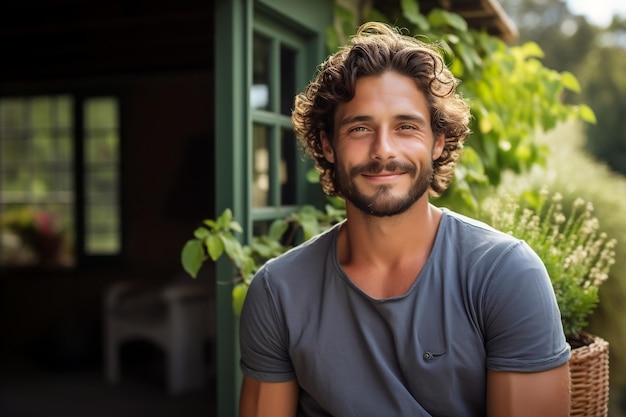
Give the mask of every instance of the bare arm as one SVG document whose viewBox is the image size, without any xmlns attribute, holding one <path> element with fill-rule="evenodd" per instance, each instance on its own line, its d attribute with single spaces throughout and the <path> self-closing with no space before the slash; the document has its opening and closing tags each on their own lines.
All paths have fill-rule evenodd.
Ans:
<svg viewBox="0 0 626 417">
<path fill-rule="evenodd" d="M 569 417 L 570 393 L 569 365 L 566 364 L 548 371 L 529 373 L 488 371 L 487 394 L 487 416 L 492 417 Z"/>
<path fill-rule="evenodd" d="M 278 383 L 261 381 L 245 376 L 244 375 L 240 397 L 239 414 L 240 417 L 295 417 L 297 408 L 299 388 L 296 380 L 292 381 Z"/>
</svg>

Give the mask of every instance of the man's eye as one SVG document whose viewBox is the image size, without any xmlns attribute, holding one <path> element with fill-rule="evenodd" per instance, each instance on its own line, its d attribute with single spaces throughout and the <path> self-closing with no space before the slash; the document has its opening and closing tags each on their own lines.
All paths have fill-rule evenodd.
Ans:
<svg viewBox="0 0 626 417">
<path fill-rule="evenodd" d="M 368 130 L 365 127 L 361 126 L 357 126 L 353 128 L 350 130 L 353 132 L 362 132 Z"/>
<path fill-rule="evenodd" d="M 400 128 L 402 130 L 412 130 L 416 129 L 415 126 L 411 125 L 401 125 Z"/>
</svg>

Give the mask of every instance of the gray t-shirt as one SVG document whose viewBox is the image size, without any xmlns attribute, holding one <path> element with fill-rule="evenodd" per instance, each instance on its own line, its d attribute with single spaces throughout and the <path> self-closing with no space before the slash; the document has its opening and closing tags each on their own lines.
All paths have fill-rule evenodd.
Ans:
<svg viewBox="0 0 626 417">
<path fill-rule="evenodd" d="M 245 375 L 264 381 L 279 382 L 297 379 L 300 390 L 298 416 L 370 417 L 400 416 L 484 416 L 486 412 L 486 370 L 530 372 L 547 370 L 568 362 L 570 350 L 564 336 L 554 292 L 542 262 L 525 243 L 445 209 L 431 254 L 411 288 L 403 295 L 385 299 L 374 299 L 355 286 L 342 269 L 337 258 L 337 226 L 265 265 L 251 283 L 240 319 L 241 367 Z"/>
</svg>

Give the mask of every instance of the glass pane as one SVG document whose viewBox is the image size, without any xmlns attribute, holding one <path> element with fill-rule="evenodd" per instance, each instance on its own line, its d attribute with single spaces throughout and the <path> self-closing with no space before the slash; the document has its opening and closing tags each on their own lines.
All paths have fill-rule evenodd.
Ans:
<svg viewBox="0 0 626 417">
<path fill-rule="evenodd" d="M 296 204 L 297 200 L 296 195 L 296 161 L 298 161 L 296 154 L 296 141 L 295 134 L 289 129 L 282 129 L 281 142 L 281 156 L 280 171 L 279 175 L 281 188 L 281 205 L 289 205 Z"/>
<path fill-rule="evenodd" d="M 52 104 L 51 100 L 47 97 L 41 97 L 32 99 L 29 115 L 30 117 L 30 121 L 29 125 L 33 128 L 49 128 L 52 126 L 52 122 L 51 118 L 52 114 Z"/>
<path fill-rule="evenodd" d="M 2 99 L 0 105 L 0 127 L 2 127 L 4 131 L 17 131 L 14 129 L 21 129 L 25 121 L 24 119 L 27 114 L 26 111 L 26 101 L 21 99 Z"/>
<path fill-rule="evenodd" d="M 280 70 L 281 90 L 281 103 L 280 108 L 281 114 L 290 116 L 293 103 L 296 92 L 296 85 L 295 81 L 296 71 L 296 53 L 295 51 L 284 46 L 281 46 L 281 66 Z"/>
<path fill-rule="evenodd" d="M 252 196 L 252 207 L 264 207 L 269 205 L 270 177 L 270 155 L 269 140 L 270 128 L 256 124 L 253 127 L 253 163 Z"/>
<path fill-rule="evenodd" d="M 250 93 L 250 104 L 253 109 L 269 109 L 270 107 L 270 50 L 271 42 L 267 39 L 255 33 L 253 41 L 253 74 L 252 87 Z"/>
<path fill-rule="evenodd" d="M 74 264 L 73 183 L 73 162 L 70 156 L 61 157 L 63 148 L 66 154 L 71 154 L 71 143 L 72 99 L 67 96 L 41 96 L 32 98 L 0 99 L 0 264 L 11 266 L 69 266 Z M 64 126 L 60 128 L 61 121 Z"/>
<path fill-rule="evenodd" d="M 114 254 L 119 253 L 121 249 L 121 237 L 119 203 L 120 189 L 119 166 L 119 141 L 118 108 L 117 100 L 110 97 L 87 99 L 84 106 L 85 118 L 85 132 L 84 155 L 85 177 L 85 253 L 93 255 Z"/>
</svg>

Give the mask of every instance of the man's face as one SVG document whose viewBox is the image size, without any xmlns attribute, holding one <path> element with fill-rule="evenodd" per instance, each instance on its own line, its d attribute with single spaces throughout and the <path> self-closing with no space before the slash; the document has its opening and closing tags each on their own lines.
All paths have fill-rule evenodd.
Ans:
<svg viewBox="0 0 626 417">
<path fill-rule="evenodd" d="M 392 216 L 407 211 L 419 198 L 425 198 L 433 177 L 433 160 L 440 157 L 445 140 L 442 135 L 435 140 L 431 127 L 429 107 L 424 95 L 410 78 L 394 72 L 386 72 L 380 75 L 360 78 L 356 85 L 356 94 L 352 100 L 337 106 L 333 144 L 326 135 L 322 135 L 325 158 L 335 164 L 335 185 L 338 192 L 350 203 L 366 214 L 376 216 Z"/>
</svg>

